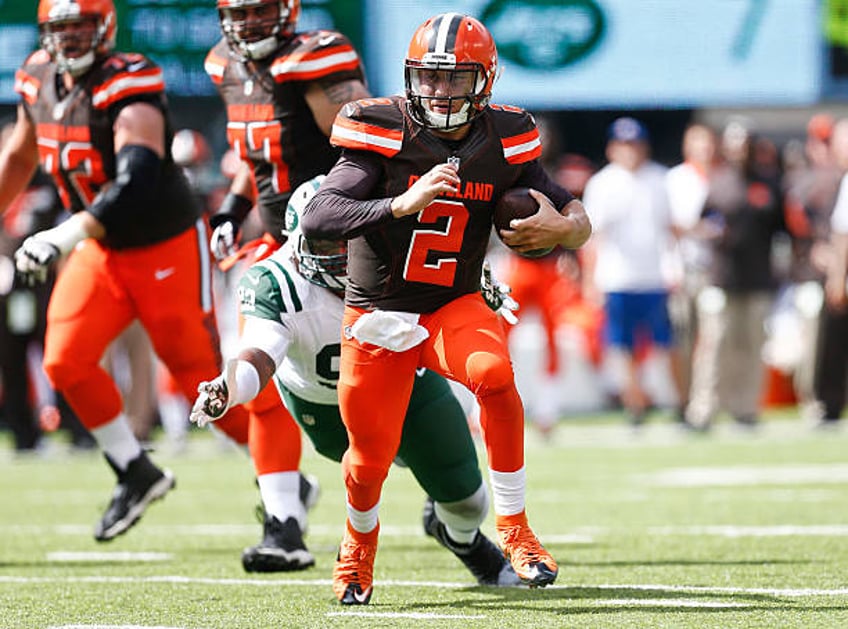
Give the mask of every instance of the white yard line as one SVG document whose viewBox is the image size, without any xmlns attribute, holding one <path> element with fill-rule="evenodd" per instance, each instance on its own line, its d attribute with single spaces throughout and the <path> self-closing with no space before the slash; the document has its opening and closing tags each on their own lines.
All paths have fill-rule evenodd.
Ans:
<svg viewBox="0 0 848 629">
<path fill-rule="evenodd" d="M 653 527 L 648 529 L 649 533 L 657 535 L 691 535 L 700 536 L 709 535 L 733 538 L 746 537 L 782 537 L 789 536 L 812 537 L 828 536 L 835 537 L 848 536 L 848 525 L 776 525 L 772 526 L 738 525 L 708 525 L 704 526 L 677 527 L 673 526 L 663 527 Z"/>
<path fill-rule="evenodd" d="M 152 562 L 168 561 L 174 558 L 173 554 L 161 552 L 129 552 L 125 551 L 109 552 L 62 551 L 56 551 L 47 553 L 47 560 L 54 562 Z"/>
<path fill-rule="evenodd" d="M 163 575 L 143 577 L 111 577 L 97 576 L 75 577 L 29 577 L 8 575 L 0 577 L 0 584 L 74 583 L 79 584 L 156 583 L 223 586 L 292 587 L 305 587 L 328 586 L 333 582 L 329 579 L 226 579 L 198 578 L 175 575 Z M 817 596 L 824 597 L 839 597 L 848 596 L 848 588 L 825 589 L 813 588 L 746 588 L 719 586 L 695 586 L 660 584 L 585 584 L 565 584 L 548 586 L 546 590 L 559 590 L 581 592 L 596 590 L 607 590 L 667 593 L 693 593 L 719 596 L 740 594 L 751 595 L 768 595 L 788 598 Z M 474 583 L 466 582 L 462 583 L 430 581 L 376 580 L 375 587 L 387 587 L 410 588 L 428 587 L 452 589 L 474 587 Z"/>
<path fill-rule="evenodd" d="M 782 485 L 813 484 L 848 484 L 848 464 L 817 464 L 813 465 L 746 466 L 698 467 L 682 467 L 665 469 L 643 477 L 648 484 L 656 486 L 690 488 L 696 487 Z"/>
<path fill-rule="evenodd" d="M 417 620 L 451 620 L 455 619 L 459 620 L 486 619 L 485 615 L 438 614 L 434 613 L 425 613 L 377 612 L 355 611 L 345 611 L 343 612 L 327 612 L 326 617 L 341 617 L 345 618 L 349 617 L 364 618 L 410 619 Z"/>
</svg>

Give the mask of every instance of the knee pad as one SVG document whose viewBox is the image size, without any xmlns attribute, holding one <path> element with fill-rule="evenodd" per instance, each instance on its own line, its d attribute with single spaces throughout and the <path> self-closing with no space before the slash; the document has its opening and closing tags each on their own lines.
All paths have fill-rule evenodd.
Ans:
<svg viewBox="0 0 848 629">
<path fill-rule="evenodd" d="M 91 369 L 87 369 L 84 365 L 68 362 L 59 362 L 46 359 L 43 363 L 43 369 L 52 387 L 58 391 L 63 391 L 69 389 L 79 382 L 90 378 L 93 371 L 97 369 L 97 365 Z"/>
<path fill-rule="evenodd" d="M 500 392 L 514 386 L 514 374 L 511 363 L 507 357 L 489 353 L 479 353 L 469 358 L 467 369 L 470 382 L 474 384 L 474 391 L 477 396 L 484 396 L 488 394 Z"/>
<path fill-rule="evenodd" d="M 471 495 L 462 500 L 449 503 L 435 502 L 434 504 L 437 516 L 447 527 L 461 531 L 472 531 L 477 529 L 486 518 L 489 507 L 489 495 L 485 484 L 481 483 L 477 490 Z"/>
</svg>

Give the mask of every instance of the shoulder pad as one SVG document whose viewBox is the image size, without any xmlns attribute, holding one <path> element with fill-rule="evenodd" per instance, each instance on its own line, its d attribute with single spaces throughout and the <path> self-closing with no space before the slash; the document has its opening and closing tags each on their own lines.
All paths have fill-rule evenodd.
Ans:
<svg viewBox="0 0 848 629">
<path fill-rule="evenodd" d="M 45 50 L 40 48 L 31 53 L 26 59 L 22 65 L 23 68 L 30 66 L 43 66 L 51 62 L 50 56 Z"/>
<path fill-rule="evenodd" d="M 34 104 L 37 100 L 43 77 L 46 69 L 51 60 L 49 54 L 41 48 L 30 54 L 15 74 L 14 89 L 16 93 L 20 94 L 29 105 Z"/>
<path fill-rule="evenodd" d="M 280 287 L 272 272 L 265 266 L 260 263 L 250 267 L 240 279 L 237 288 L 239 311 L 242 315 L 278 320 L 281 307 Z"/>
<path fill-rule="evenodd" d="M 359 55 L 347 38 L 336 31 L 316 31 L 300 34 L 288 45 L 283 47 L 271 65 L 270 72 L 276 82 L 301 81 L 311 81 L 342 72 L 358 72 L 362 69 Z"/>
<path fill-rule="evenodd" d="M 99 83 L 92 91 L 92 104 L 95 109 L 106 109 L 126 98 L 143 94 L 153 94 L 165 92 L 165 85 L 162 70 L 154 62 L 140 54 L 132 53 L 112 54 L 103 62 L 98 70 L 100 72 Z"/>
<path fill-rule="evenodd" d="M 229 61 L 229 47 L 225 40 L 221 39 L 208 53 L 204 62 L 204 69 L 214 83 L 218 84 L 222 82 L 225 69 Z"/>
<path fill-rule="evenodd" d="M 519 164 L 531 161 L 540 157 L 542 148 L 539 133 L 534 120 L 531 114 L 519 107 L 507 105 L 493 105 L 489 106 L 490 114 L 494 127 L 500 138 L 506 161 L 511 164 Z"/>
<path fill-rule="evenodd" d="M 403 117 L 398 96 L 389 98 L 369 98 L 355 101 L 344 106 L 335 119 L 330 140 L 333 145 L 348 149 L 372 151 L 391 158 L 401 150 L 403 139 Z"/>
</svg>

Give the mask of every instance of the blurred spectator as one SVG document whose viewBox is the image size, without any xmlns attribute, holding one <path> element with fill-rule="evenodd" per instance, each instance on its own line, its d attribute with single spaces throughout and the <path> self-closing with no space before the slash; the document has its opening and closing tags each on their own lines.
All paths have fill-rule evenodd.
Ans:
<svg viewBox="0 0 848 629">
<path fill-rule="evenodd" d="M 669 247 L 672 236 L 670 210 L 665 186 L 666 168 L 651 160 L 649 137 L 646 127 L 634 118 L 624 117 L 615 120 L 609 129 L 606 153 L 609 163 L 590 179 L 586 186 L 584 201 L 593 226 L 593 234 L 585 260 L 586 295 L 605 303 L 607 356 L 619 370 L 623 364 L 624 382 L 621 386 L 621 401 L 633 425 L 640 425 L 653 402 L 646 390 L 640 361 L 649 347 L 667 370 L 672 383 L 679 384 L 671 326 L 669 318 L 667 281 L 663 271 L 663 258 Z"/>
<path fill-rule="evenodd" d="M 830 381 L 838 371 L 822 361 L 830 344 L 833 325 L 830 320 L 834 315 L 830 308 L 824 307 L 824 283 L 830 251 L 830 222 L 842 173 L 836 162 L 836 154 L 831 144 L 834 130 L 834 120 L 829 114 L 816 114 L 809 120 L 804 148 L 805 163 L 784 180 L 788 195 L 788 218 L 795 226 L 796 236 L 791 269 L 791 300 L 798 327 L 795 362 L 790 365 L 794 374 L 794 389 L 800 405 L 802 416 L 810 420 L 819 421 L 827 414 L 817 387 L 832 388 Z M 848 151 L 848 125 L 844 125 L 841 142 L 847 145 L 841 150 Z M 833 406 L 842 407 L 838 400 L 828 410 L 833 412 Z M 821 374 L 817 384 L 816 379 L 817 370 Z M 844 392 L 844 370 L 842 387 Z"/>
<path fill-rule="evenodd" d="M 708 429 L 719 412 L 725 408 L 740 425 L 754 426 L 758 418 L 764 371 L 761 353 L 765 339 L 765 321 L 770 311 L 778 282 L 772 269 L 774 236 L 786 230 L 783 201 L 779 183 L 767 161 L 763 162 L 763 147 L 743 124 L 732 122 L 725 127 L 721 137 L 721 151 L 724 162 L 713 171 L 701 221 L 695 231 L 710 247 L 712 259 L 708 284 L 698 295 L 698 338 L 694 355 L 692 383 L 686 417 L 688 425 L 701 430 Z"/>
<path fill-rule="evenodd" d="M 824 426 L 833 425 L 841 418 L 846 399 L 846 374 L 848 370 L 848 297 L 846 283 L 848 276 L 848 119 L 843 118 L 836 123 L 831 140 L 836 164 L 843 173 L 830 225 L 831 230 L 825 289 L 826 301 L 820 322 L 819 345 L 820 356 L 816 366 L 815 391 L 823 405 L 822 421 Z"/>
<path fill-rule="evenodd" d="M 677 270 L 674 289 L 669 299 L 669 308 L 680 358 L 681 399 L 678 419 L 683 420 L 691 382 L 692 360 L 697 332 L 696 298 L 706 283 L 706 274 L 711 262 L 709 248 L 693 234 L 702 214 L 709 187 L 709 178 L 716 164 L 717 152 L 717 139 L 715 131 L 706 125 L 696 123 L 689 126 L 684 133 L 682 143 L 683 162 L 670 169 L 666 177 L 666 187 L 669 200 L 672 224 L 677 238 L 680 266 Z"/>
</svg>

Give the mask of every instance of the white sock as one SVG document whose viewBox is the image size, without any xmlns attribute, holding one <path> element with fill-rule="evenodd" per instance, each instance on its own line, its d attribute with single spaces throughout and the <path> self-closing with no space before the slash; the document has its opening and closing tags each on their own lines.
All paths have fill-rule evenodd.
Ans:
<svg viewBox="0 0 848 629">
<path fill-rule="evenodd" d="M 437 517 L 444 525 L 451 540 L 461 544 L 471 544 L 475 538 L 480 525 L 485 519 L 489 506 L 488 492 L 484 483 L 481 483 L 480 487 L 470 496 L 465 499 L 449 503 L 434 502 L 434 506 Z"/>
<path fill-rule="evenodd" d="M 133 432 L 124 414 L 122 412 L 111 421 L 90 431 L 100 448 L 112 461 L 122 471 L 126 470 L 130 462 L 141 454 L 141 447 Z"/>
<path fill-rule="evenodd" d="M 354 509 L 348 501 L 347 506 L 347 514 L 351 527 L 356 531 L 365 534 L 372 532 L 376 527 L 378 523 L 379 502 L 373 507 L 367 511 L 361 511 Z"/>
<path fill-rule="evenodd" d="M 258 481 L 260 493 L 266 513 L 277 518 L 281 523 L 286 521 L 289 517 L 295 517 L 301 529 L 304 530 L 306 526 L 306 511 L 299 498 L 299 474 L 296 470 L 291 472 L 279 472 L 260 475 Z"/>
<path fill-rule="evenodd" d="M 493 497 L 495 515 L 515 515 L 525 510 L 525 497 L 526 481 L 525 466 L 514 472 L 499 472 L 489 468 L 489 474 Z"/>
</svg>

